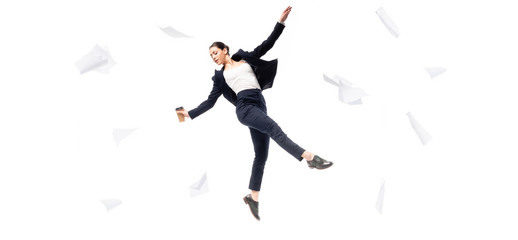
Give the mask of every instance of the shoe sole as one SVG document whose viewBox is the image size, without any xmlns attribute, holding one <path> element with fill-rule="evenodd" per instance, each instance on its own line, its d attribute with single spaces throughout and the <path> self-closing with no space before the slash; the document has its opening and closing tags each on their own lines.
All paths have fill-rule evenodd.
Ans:
<svg viewBox="0 0 518 240">
<path fill-rule="evenodd" d="M 332 166 L 333 164 L 332 162 L 330 165 L 324 168 L 316 168 L 318 167 L 309 166 L 310 169 L 314 169 L 323 170 L 328 168 Z"/>
</svg>

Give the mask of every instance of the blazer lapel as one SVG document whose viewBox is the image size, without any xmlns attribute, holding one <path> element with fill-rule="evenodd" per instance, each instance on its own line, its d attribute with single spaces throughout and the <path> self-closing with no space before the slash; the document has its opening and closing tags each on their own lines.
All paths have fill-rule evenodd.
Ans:
<svg viewBox="0 0 518 240">
<path fill-rule="evenodd" d="M 272 87 L 273 83 L 276 73 L 278 61 L 277 59 L 270 61 L 266 61 L 256 57 L 249 53 L 239 49 L 238 52 L 233 55 L 232 58 L 235 61 L 239 61 L 243 59 L 248 63 L 249 63 L 253 70 L 258 80 L 260 86 L 262 90 L 264 90 Z"/>
<path fill-rule="evenodd" d="M 223 74 L 224 68 L 224 67 L 220 70 L 215 70 L 214 80 L 217 85 L 221 90 L 223 94 L 223 96 L 233 104 L 235 105 L 237 101 L 237 97 L 235 92 L 230 88 L 226 82 Z"/>
</svg>

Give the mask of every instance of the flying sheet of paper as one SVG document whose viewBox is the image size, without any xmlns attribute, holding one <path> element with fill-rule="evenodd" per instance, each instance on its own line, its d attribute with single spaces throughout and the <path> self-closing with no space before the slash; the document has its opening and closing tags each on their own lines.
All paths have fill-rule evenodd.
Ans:
<svg viewBox="0 0 518 240">
<path fill-rule="evenodd" d="M 207 174 L 205 173 L 200 179 L 200 180 L 192 185 L 191 185 L 190 189 L 191 193 L 191 197 L 195 197 L 208 192 L 209 190 L 207 178 Z"/>
<path fill-rule="evenodd" d="M 445 70 L 447 69 L 440 67 L 428 67 L 430 68 L 425 68 L 426 72 L 427 71 L 431 78 L 434 78 L 439 75 L 447 71 Z"/>
<path fill-rule="evenodd" d="M 118 147 L 121 142 L 123 140 L 136 130 L 136 128 L 132 128 L 134 129 L 115 129 L 114 128 L 113 133 L 114 140 L 116 143 Z"/>
<path fill-rule="evenodd" d="M 383 204 L 384 200 L 385 186 L 385 181 L 383 178 L 382 180 L 378 196 L 376 204 L 376 208 L 379 213 L 382 214 Z"/>
<path fill-rule="evenodd" d="M 158 27 L 165 33 L 170 36 L 174 38 L 191 38 L 191 36 L 189 36 L 177 30 L 170 26 L 164 27 Z"/>
<path fill-rule="evenodd" d="M 352 105 L 357 105 L 362 104 L 362 97 L 368 96 L 362 89 L 358 88 L 352 87 L 352 83 L 348 81 L 344 78 L 338 75 L 336 75 L 332 78 L 328 77 L 327 75 L 323 74 L 324 80 L 329 83 L 333 85 L 338 87 L 338 96 L 339 100 L 345 103 Z"/>
<path fill-rule="evenodd" d="M 107 211 L 109 211 L 118 206 L 122 203 L 122 201 L 118 199 L 104 199 L 100 202 L 105 206 Z"/>
<path fill-rule="evenodd" d="M 362 104 L 362 97 L 367 96 L 367 95 L 363 90 L 359 88 L 347 87 L 342 87 L 342 84 L 339 90 L 339 100 L 343 102 L 351 105 L 355 105 Z"/>
<path fill-rule="evenodd" d="M 413 116 L 409 111 L 407 114 L 407 115 L 414 130 L 418 136 L 423 145 L 426 145 L 432 138 L 431 136 L 424 128 Z"/>
<path fill-rule="evenodd" d="M 386 27 L 390 32 L 393 35 L 397 38 L 400 34 L 399 30 L 397 26 L 388 15 L 384 9 L 382 8 L 384 7 L 380 7 L 376 12 L 380 19 Z"/>
<path fill-rule="evenodd" d="M 334 79 L 328 77 L 327 75 L 323 74 L 324 80 L 329 83 L 337 87 L 339 87 L 339 81 L 335 81 Z"/>
<path fill-rule="evenodd" d="M 75 64 L 81 74 L 83 74 L 90 71 L 95 70 L 102 73 L 108 74 L 110 70 L 116 63 L 111 56 L 108 51 L 106 47 L 104 49 L 100 47 L 96 44 L 92 50 L 86 55 L 76 62 Z"/>
</svg>

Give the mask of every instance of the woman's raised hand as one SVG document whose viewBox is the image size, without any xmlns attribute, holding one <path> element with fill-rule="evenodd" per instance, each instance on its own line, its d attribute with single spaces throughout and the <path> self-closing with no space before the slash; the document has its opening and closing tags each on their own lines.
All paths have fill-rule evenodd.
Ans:
<svg viewBox="0 0 518 240">
<path fill-rule="evenodd" d="M 284 23 L 286 20 L 292 8 L 293 7 L 289 6 L 282 12 L 280 19 L 279 18 L 279 22 Z"/>
</svg>

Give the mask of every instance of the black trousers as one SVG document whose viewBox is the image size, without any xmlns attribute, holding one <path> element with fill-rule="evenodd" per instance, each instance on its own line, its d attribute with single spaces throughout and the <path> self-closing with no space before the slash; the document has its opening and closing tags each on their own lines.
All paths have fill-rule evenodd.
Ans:
<svg viewBox="0 0 518 240">
<path fill-rule="evenodd" d="M 237 95 L 238 100 L 236 106 L 236 113 L 239 121 L 243 124 L 249 127 L 254 147 L 255 154 L 249 186 L 250 190 L 260 191 L 265 164 L 268 156 L 269 142 L 270 138 L 274 140 L 277 144 L 293 156 L 300 161 L 303 159 L 301 156 L 305 150 L 291 140 L 282 130 L 275 121 L 268 116 L 265 100 L 260 89 L 250 89 L 241 91 Z"/>
</svg>

